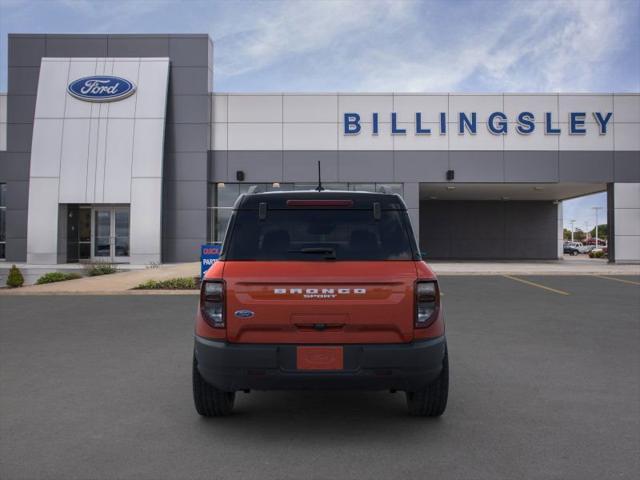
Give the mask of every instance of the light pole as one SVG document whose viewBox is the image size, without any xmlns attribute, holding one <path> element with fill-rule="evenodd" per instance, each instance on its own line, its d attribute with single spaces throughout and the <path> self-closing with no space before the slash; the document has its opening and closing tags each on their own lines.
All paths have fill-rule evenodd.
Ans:
<svg viewBox="0 0 640 480">
<path fill-rule="evenodd" d="M 574 225 L 576 222 L 576 220 L 572 220 L 570 221 L 571 227 L 571 242 L 574 242 Z"/>
<path fill-rule="evenodd" d="M 590 230 L 588 227 L 589 225 L 589 222 L 587 221 L 584 222 L 585 228 L 584 234 L 584 239 L 585 243 L 589 238 L 589 234 Z"/>
<path fill-rule="evenodd" d="M 603 207 L 595 207 L 595 206 L 591 208 L 595 211 L 595 220 L 596 218 L 595 227 L 595 232 L 596 242 L 595 246 L 597 250 L 598 246 L 598 211 L 603 209 Z"/>
</svg>

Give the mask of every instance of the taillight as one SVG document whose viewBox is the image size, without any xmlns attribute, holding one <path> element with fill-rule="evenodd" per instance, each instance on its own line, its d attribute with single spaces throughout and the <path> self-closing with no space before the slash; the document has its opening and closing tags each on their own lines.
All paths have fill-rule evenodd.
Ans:
<svg viewBox="0 0 640 480">
<path fill-rule="evenodd" d="M 415 328 L 427 328 L 437 317 L 437 313 L 439 306 L 439 290 L 436 281 L 420 281 L 415 284 L 416 307 L 415 320 Z"/>
<path fill-rule="evenodd" d="M 224 302 L 225 286 L 223 281 L 203 281 L 201 289 L 201 297 L 200 302 L 202 315 L 207 323 L 214 328 L 225 328 L 224 307 Z"/>
</svg>

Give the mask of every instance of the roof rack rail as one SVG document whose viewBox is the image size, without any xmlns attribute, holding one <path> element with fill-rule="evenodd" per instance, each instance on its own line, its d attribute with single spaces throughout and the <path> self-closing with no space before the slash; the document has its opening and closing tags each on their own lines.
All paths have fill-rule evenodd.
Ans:
<svg viewBox="0 0 640 480">
<path fill-rule="evenodd" d="M 251 186 L 250 186 L 247 192 L 247 194 L 263 193 L 262 186 L 260 185 L 253 185 Z"/>
<path fill-rule="evenodd" d="M 378 185 L 378 190 L 380 193 L 387 194 L 394 194 L 390 186 L 386 185 Z"/>
</svg>

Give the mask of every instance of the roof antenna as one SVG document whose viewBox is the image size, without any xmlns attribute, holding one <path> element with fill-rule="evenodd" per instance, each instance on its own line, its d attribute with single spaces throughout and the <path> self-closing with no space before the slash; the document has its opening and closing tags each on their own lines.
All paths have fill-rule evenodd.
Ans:
<svg viewBox="0 0 640 480">
<path fill-rule="evenodd" d="M 318 185 L 316 189 L 319 192 L 325 190 L 322 185 L 321 176 L 321 163 L 322 162 L 318 161 Z"/>
</svg>

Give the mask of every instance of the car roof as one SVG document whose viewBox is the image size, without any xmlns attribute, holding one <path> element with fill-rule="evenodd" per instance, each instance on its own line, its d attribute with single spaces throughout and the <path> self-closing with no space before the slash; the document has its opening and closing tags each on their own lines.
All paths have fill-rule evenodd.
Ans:
<svg viewBox="0 0 640 480">
<path fill-rule="evenodd" d="M 399 194 L 387 193 L 332 190 L 307 190 L 299 191 L 275 191 L 255 193 L 247 193 L 240 196 L 236 201 L 233 208 L 237 210 L 251 210 L 258 209 L 261 203 L 265 203 L 268 209 L 286 209 L 291 207 L 287 205 L 287 200 L 349 200 L 353 202 L 351 209 L 372 209 L 375 202 L 379 203 L 382 210 L 406 210 L 406 206 Z M 314 209 L 335 208 L 328 206 L 319 206 Z"/>
</svg>

